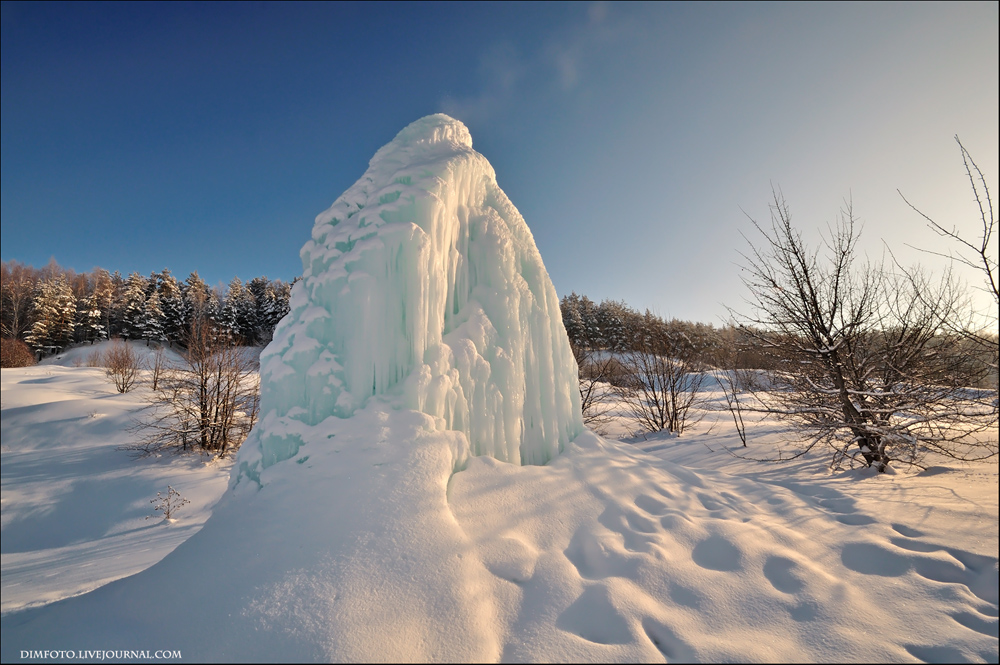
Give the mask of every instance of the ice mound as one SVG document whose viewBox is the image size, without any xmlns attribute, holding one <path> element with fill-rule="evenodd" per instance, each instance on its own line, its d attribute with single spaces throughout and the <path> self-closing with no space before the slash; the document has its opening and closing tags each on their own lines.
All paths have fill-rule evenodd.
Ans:
<svg viewBox="0 0 1000 665">
<path fill-rule="evenodd" d="M 241 469 L 254 478 L 260 470 L 295 455 L 309 437 L 308 429 L 330 417 L 347 418 L 374 396 L 387 395 L 400 407 L 420 411 L 434 418 L 437 429 L 464 432 L 472 456 L 486 455 L 515 464 L 545 464 L 583 430 L 575 363 L 561 319 L 558 299 L 526 223 L 499 186 L 491 164 L 472 148 L 471 136 L 463 123 L 440 113 L 412 122 L 376 153 L 364 175 L 316 219 L 311 238 L 302 249 L 303 276 L 292 291 L 291 309 L 261 357 L 261 424 L 241 451 Z"/>
</svg>

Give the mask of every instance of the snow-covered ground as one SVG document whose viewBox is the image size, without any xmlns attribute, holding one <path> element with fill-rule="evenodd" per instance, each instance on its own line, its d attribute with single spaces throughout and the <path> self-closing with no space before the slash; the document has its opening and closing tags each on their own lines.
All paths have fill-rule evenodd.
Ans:
<svg viewBox="0 0 1000 665">
<path fill-rule="evenodd" d="M 68 353 L 58 364 L 3 372 L 3 576 L 2 661 L 66 659 L 157 660 L 160 654 L 201 662 L 505 662 L 998 661 L 998 465 L 935 466 L 920 474 L 829 473 L 820 454 L 777 467 L 738 460 L 725 449 L 738 446 L 729 414 L 712 409 L 683 436 L 614 440 L 629 428 L 620 418 L 608 424 L 610 439 L 582 428 L 576 369 L 551 282 L 527 226 L 461 122 L 440 114 L 416 120 L 376 153 L 363 177 L 316 220 L 287 315 L 261 356 L 261 418 L 240 451 L 224 492 L 225 469 L 178 457 L 134 462 L 113 448 L 127 440 L 131 415 L 142 408 L 141 391 L 121 397 Z M 174 524 L 146 522 L 150 498 L 171 483 L 193 502 Z M 782 434 L 766 421 L 753 435 L 751 452 L 771 448 Z"/>
<path fill-rule="evenodd" d="M 412 642 L 378 637 L 349 616 L 351 589 L 335 588 L 353 581 L 356 595 L 390 605 L 406 589 L 370 579 L 358 560 L 325 545 L 325 535 L 303 544 L 316 550 L 277 571 L 232 571 L 232 581 L 246 581 L 233 599 L 199 598 L 213 608 L 241 606 L 243 627 L 232 634 L 183 634 L 185 622 L 160 646 L 182 646 L 185 659 L 325 658 L 365 653 L 391 659 L 440 659 L 451 652 L 428 636 L 450 634 L 447 621 L 469 622 L 480 647 L 461 651 L 468 659 L 554 661 L 698 660 L 703 661 L 859 661 L 997 662 L 998 464 L 940 465 L 926 471 L 876 475 L 854 472 L 830 473 L 821 454 L 787 464 L 760 464 L 733 458 L 723 448 L 740 446 L 727 414 L 710 411 L 683 437 L 659 436 L 618 442 L 584 434 L 568 452 L 546 467 L 519 467 L 484 457 L 471 459 L 465 470 L 451 476 L 446 464 L 438 479 L 447 484 L 447 501 L 435 507 L 448 515 L 466 558 L 464 566 L 425 560 L 443 554 L 417 542 L 402 550 L 372 549 L 402 573 L 427 563 L 457 575 L 464 598 L 426 598 L 422 615 L 397 617 L 399 634 L 412 633 Z M 143 385 L 127 395 L 117 394 L 100 369 L 73 366 L 72 354 L 63 363 L 2 370 L 2 584 L 4 661 L 18 660 L 20 648 L 125 648 L 105 640 L 75 642 L 29 629 L 45 626 L 45 608 L 19 612 L 93 589 L 148 568 L 198 531 L 225 490 L 229 467 L 186 457 L 135 460 L 114 448 L 128 441 L 132 417 L 142 406 Z M 384 472 L 402 452 L 384 440 L 413 426 L 385 407 L 367 409 L 334 435 L 341 443 L 304 459 L 295 482 L 321 486 L 308 494 L 316 503 L 331 495 L 328 456 L 368 454 L 350 448 L 373 449 L 372 476 L 336 483 L 345 503 L 354 494 L 390 496 L 397 475 Z M 299 515 L 276 515 L 260 497 L 251 520 L 270 524 L 271 547 L 288 555 L 280 543 L 303 521 L 318 529 L 345 521 L 338 503 L 303 507 Z M 341 651 L 318 649 L 329 629 L 316 623 L 340 596 L 345 620 L 357 632 L 337 641 Z M 172 525 L 152 518 L 150 499 L 170 484 L 190 500 Z M 245 629 L 282 635 L 271 652 L 220 649 L 245 635 Z M 386 500 L 380 517 L 428 525 L 424 507 L 400 506 Z M 165 597 L 174 572 L 145 587 L 150 612 Z M 277 477 L 263 494 L 274 507 L 293 489 Z M 93 609 L 114 615 L 115 593 L 91 601 Z M 609 428 L 623 433 L 628 423 L 615 417 Z M 338 560 L 354 563 L 349 575 L 337 571 Z M 379 529 L 373 524 L 368 537 L 378 543 Z M 751 446 L 765 446 L 767 429 Z M 232 546 L 248 545 L 230 532 Z M 232 556 L 219 541 L 218 557 Z M 417 475 L 420 461 L 406 467 Z"/>
<path fill-rule="evenodd" d="M 0 371 L 0 433 L 2 506 L 0 552 L 2 563 L 2 612 L 8 612 L 77 595 L 151 566 L 200 529 L 226 487 L 231 461 L 207 463 L 196 457 L 168 457 L 138 461 L 116 448 L 133 440 L 129 429 L 142 406 L 146 387 L 141 384 L 131 393 L 118 394 L 102 369 L 85 366 L 93 353 L 102 351 L 108 343 L 77 347 L 29 368 Z M 166 494 L 171 485 L 192 503 L 183 506 L 173 523 L 145 518 L 155 512 L 151 502 L 159 493 Z M 141 344 L 132 344 L 142 359 L 152 355 L 153 350 Z M 167 349 L 168 358 L 176 363 L 176 355 Z"/>
</svg>

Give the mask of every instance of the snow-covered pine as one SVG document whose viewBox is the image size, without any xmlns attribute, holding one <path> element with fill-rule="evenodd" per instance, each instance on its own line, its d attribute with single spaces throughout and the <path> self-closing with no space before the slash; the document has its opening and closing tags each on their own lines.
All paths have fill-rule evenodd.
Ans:
<svg viewBox="0 0 1000 665">
<path fill-rule="evenodd" d="M 121 336 L 126 339 L 143 339 L 145 335 L 145 329 L 147 320 L 146 305 L 147 291 L 149 287 L 149 280 L 137 272 L 132 272 L 124 282 L 122 297 L 122 313 Z"/>
<path fill-rule="evenodd" d="M 234 278 L 226 297 L 226 305 L 229 309 L 227 325 L 231 325 L 231 331 L 235 339 L 240 340 L 246 344 L 255 344 L 257 336 L 257 318 L 256 305 L 253 294 L 238 278 Z M 239 288 L 234 288 L 237 284 Z"/>
<path fill-rule="evenodd" d="M 125 281 L 120 272 L 116 270 L 110 277 L 110 291 L 106 311 L 107 323 L 109 338 L 121 337 L 123 328 Z"/>
<path fill-rule="evenodd" d="M 584 326 L 579 307 L 580 305 L 580 298 L 574 291 L 571 294 L 563 297 L 560 303 L 561 316 L 569 339 L 574 348 L 579 348 L 585 345 Z"/>
<path fill-rule="evenodd" d="M 243 337 L 240 322 L 240 314 L 241 302 L 245 297 L 245 290 L 241 280 L 236 276 L 229 284 L 219 317 L 219 321 L 223 327 L 233 339 L 239 339 Z"/>
<path fill-rule="evenodd" d="M 263 344 L 270 341 L 276 321 L 272 324 L 272 320 L 277 309 L 276 294 L 273 286 L 265 275 L 251 279 L 246 288 L 252 300 L 253 305 L 254 343 Z"/>
<path fill-rule="evenodd" d="M 586 296 L 580 296 L 579 310 L 584 328 L 583 333 L 588 348 L 597 349 L 602 348 L 604 343 L 597 314 L 597 305 Z"/>
<path fill-rule="evenodd" d="M 142 337 L 146 340 L 147 344 L 151 341 L 166 341 L 166 337 L 164 331 L 164 316 L 160 302 L 160 297 L 158 292 L 154 290 L 145 301 Z"/>
<path fill-rule="evenodd" d="M 623 314 L 625 307 L 624 303 L 608 300 L 604 300 L 598 305 L 596 315 L 602 338 L 605 348 L 614 351 L 623 351 L 627 345 L 627 337 Z"/>
<path fill-rule="evenodd" d="M 240 333 L 240 338 L 246 345 L 252 345 L 256 343 L 258 332 L 258 327 L 256 305 L 252 293 L 244 287 L 242 295 L 236 306 L 237 322 L 238 329 Z"/>
<path fill-rule="evenodd" d="M 33 305 L 33 313 L 34 323 L 26 337 L 26 342 L 36 350 L 53 351 L 66 347 L 72 342 L 76 321 L 76 301 L 65 274 L 58 274 L 38 283 Z"/>
<path fill-rule="evenodd" d="M 101 308 L 100 299 L 100 294 L 95 291 L 85 298 L 78 302 L 77 325 L 76 331 L 77 337 L 80 341 L 93 343 L 107 338 L 107 329 L 104 324 L 104 313 Z"/>
<path fill-rule="evenodd" d="M 163 332 L 166 340 L 172 344 L 182 342 L 184 334 L 184 300 L 181 285 L 169 270 L 165 269 L 161 274 L 158 290 L 161 310 L 163 314 Z"/>
<path fill-rule="evenodd" d="M 185 280 L 181 288 L 184 306 L 183 315 L 183 330 L 185 334 L 189 331 L 192 322 L 201 319 L 205 316 L 205 312 L 209 298 L 209 288 L 197 271 L 193 271 Z"/>
<path fill-rule="evenodd" d="M 290 284 L 276 279 L 271 285 L 274 295 L 271 313 L 268 323 L 271 335 L 277 325 L 290 311 L 290 300 L 292 287 L 299 279 L 297 276 Z"/>
</svg>

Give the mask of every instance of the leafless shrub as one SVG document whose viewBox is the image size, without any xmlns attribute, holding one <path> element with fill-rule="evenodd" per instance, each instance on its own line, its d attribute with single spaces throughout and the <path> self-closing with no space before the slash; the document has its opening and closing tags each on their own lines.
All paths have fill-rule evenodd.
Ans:
<svg viewBox="0 0 1000 665">
<path fill-rule="evenodd" d="M 161 366 L 161 375 L 150 395 L 150 405 L 136 421 L 133 430 L 139 437 L 137 443 L 121 447 L 142 456 L 154 455 L 171 450 L 175 452 L 197 452 L 222 457 L 236 450 L 252 429 L 257 417 L 259 405 L 259 379 L 255 370 L 255 357 L 250 349 L 238 346 L 209 323 L 196 321 L 192 326 L 182 365 L 175 367 Z"/>
<path fill-rule="evenodd" d="M 86 367 L 105 367 L 105 361 L 104 354 L 100 349 L 95 349 L 88 354 L 86 358 Z"/>
<path fill-rule="evenodd" d="M 7 368 L 26 367 L 36 364 L 35 356 L 27 345 L 22 341 L 17 339 L 6 337 L 0 338 L 0 367 Z"/>
<path fill-rule="evenodd" d="M 721 389 L 729 411 L 732 417 L 743 447 L 747 447 L 747 426 L 743 415 L 749 408 L 741 394 L 752 384 L 752 373 L 748 370 L 739 368 L 731 357 L 728 362 L 724 362 L 722 367 L 717 369 L 716 376 Z"/>
<path fill-rule="evenodd" d="M 605 390 L 623 371 L 620 361 L 610 352 L 596 351 L 588 348 L 571 345 L 579 370 L 579 383 L 583 420 L 585 425 L 598 433 L 604 433 L 604 428 L 611 420 L 609 404 L 605 400 Z"/>
<path fill-rule="evenodd" d="M 683 346 L 666 336 L 655 337 L 638 340 L 631 349 L 622 353 L 623 364 L 627 372 L 621 382 L 615 386 L 615 391 L 640 432 L 656 432 L 666 430 L 680 435 L 688 424 L 690 410 L 699 400 L 705 376 L 703 367 L 683 350 Z"/>
<path fill-rule="evenodd" d="M 104 363 L 108 378 L 112 380 L 119 393 L 128 392 L 133 386 L 138 375 L 140 367 L 140 361 L 138 356 L 129 344 L 119 339 L 114 339 L 104 355 Z"/>
<path fill-rule="evenodd" d="M 146 517 L 147 520 L 157 517 L 156 513 L 162 513 L 162 518 L 168 521 L 173 520 L 177 510 L 184 505 L 190 503 L 189 499 L 184 498 L 171 486 L 168 485 L 168 493 L 165 497 L 159 492 L 157 492 L 157 497 L 149 501 L 154 505 L 154 514 Z"/>
</svg>

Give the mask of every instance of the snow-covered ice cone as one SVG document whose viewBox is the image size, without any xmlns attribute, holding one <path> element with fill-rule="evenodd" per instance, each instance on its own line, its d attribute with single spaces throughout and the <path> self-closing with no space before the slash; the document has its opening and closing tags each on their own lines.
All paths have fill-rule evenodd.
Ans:
<svg viewBox="0 0 1000 665">
<path fill-rule="evenodd" d="M 262 421 L 240 455 L 242 473 L 256 479 L 261 469 L 293 456 L 310 437 L 308 429 L 331 417 L 347 418 L 373 396 L 388 395 L 400 406 L 430 414 L 439 429 L 463 432 L 472 455 L 485 455 L 516 464 L 545 464 L 582 430 L 576 366 L 561 319 L 558 299 L 526 223 L 496 182 L 495 170 L 473 147 L 466 125 L 440 113 L 412 122 L 374 155 L 365 174 L 316 219 L 311 238 L 302 249 L 303 276 L 293 289 L 290 309 L 261 358 Z"/>
</svg>

